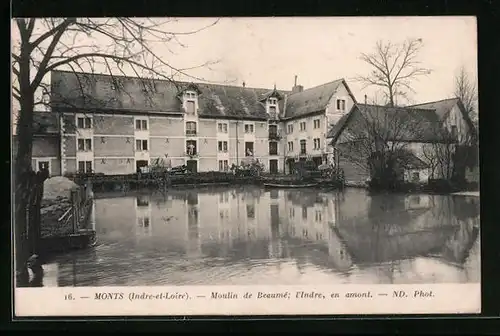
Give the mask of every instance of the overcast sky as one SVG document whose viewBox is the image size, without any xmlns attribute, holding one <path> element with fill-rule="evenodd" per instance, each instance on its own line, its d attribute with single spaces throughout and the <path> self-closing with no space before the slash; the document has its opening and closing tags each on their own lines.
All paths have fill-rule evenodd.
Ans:
<svg viewBox="0 0 500 336">
<path fill-rule="evenodd" d="M 449 98 L 453 92 L 453 77 L 459 67 L 463 66 L 477 77 L 476 21 L 474 17 L 441 17 L 389 17 L 253 18 L 223 18 L 214 26 L 193 35 L 182 36 L 180 40 L 185 46 L 161 44 L 155 45 L 155 52 L 180 69 L 218 59 L 219 63 L 208 68 L 193 70 L 189 74 L 214 82 L 228 82 L 239 86 L 244 80 L 248 87 L 272 88 L 275 83 L 278 89 L 290 90 L 294 81 L 294 75 L 298 75 L 298 83 L 308 88 L 340 78 L 346 79 L 358 101 L 362 101 L 365 94 L 372 98 L 375 94 L 375 88 L 362 90 L 362 85 L 351 80 L 356 75 L 369 73 L 369 67 L 359 59 L 360 53 L 372 51 L 378 40 L 401 42 L 408 38 L 421 38 L 424 44 L 419 58 L 423 65 L 433 70 L 432 74 L 414 83 L 415 94 L 411 97 L 414 103 Z M 169 26 L 176 31 L 187 31 L 197 29 L 214 21 L 209 18 L 182 18 Z"/>
</svg>

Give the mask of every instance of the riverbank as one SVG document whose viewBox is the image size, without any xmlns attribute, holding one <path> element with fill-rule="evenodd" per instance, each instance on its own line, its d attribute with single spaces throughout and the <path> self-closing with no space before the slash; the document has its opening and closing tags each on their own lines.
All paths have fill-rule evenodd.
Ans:
<svg viewBox="0 0 500 336">
<path fill-rule="evenodd" d="M 478 191 L 464 191 L 460 192 L 455 192 L 450 195 L 470 196 L 479 197 L 480 197 L 480 192 Z"/>
<path fill-rule="evenodd" d="M 175 175 L 155 179 L 150 176 L 143 176 L 139 177 L 135 174 L 123 175 L 101 176 L 92 176 L 84 178 L 76 178 L 75 182 L 82 185 L 89 183 L 92 185 L 93 191 L 101 193 L 105 192 L 150 189 L 166 190 L 171 189 L 188 189 L 211 186 L 246 185 L 252 185 L 263 186 L 266 184 L 278 184 L 295 185 L 305 187 L 315 183 L 319 189 L 340 189 L 343 187 L 342 182 L 325 179 L 301 179 L 296 176 L 286 175 L 241 176 L 223 172 L 205 172 L 201 173 L 180 175 Z"/>
</svg>

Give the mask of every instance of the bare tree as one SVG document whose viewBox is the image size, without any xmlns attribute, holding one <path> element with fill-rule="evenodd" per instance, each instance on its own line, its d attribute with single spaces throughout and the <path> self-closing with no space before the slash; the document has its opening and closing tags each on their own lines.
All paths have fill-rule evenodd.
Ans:
<svg viewBox="0 0 500 336">
<path fill-rule="evenodd" d="M 412 140 L 423 136 L 426 128 L 431 126 L 429 120 L 424 117 L 425 113 L 413 109 L 363 104 L 357 109 L 352 111 L 352 115 L 348 124 L 337 141 L 336 148 L 340 151 L 342 156 L 347 157 L 349 161 L 360 169 L 370 174 L 371 180 L 378 180 L 384 183 L 390 183 L 401 177 L 401 168 L 413 164 L 413 157 L 410 145 Z"/>
<path fill-rule="evenodd" d="M 454 170 L 453 160 L 455 155 L 456 143 L 451 141 L 449 142 L 438 142 L 428 143 L 423 146 L 422 150 L 422 154 L 426 162 L 428 163 L 430 172 L 429 177 L 432 179 L 442 179 L 449 180 L 452 178 Z"/>
<path fill-rule="evenodd" d="M 408 39 L 402 43 L 394 44 L 389 41 L 378 41 L 375 47 L 375 51 L 371 53 L 362 53 L 360 59 L 369 65 L 373 69 L 369 75 L 355 77 L 355 80 L 364 83 L 365 87 L 372 86 L 376 86 L 382 89 L 389 106 L 393 106 L 397 105 L 397 98 L 402 97 L 409 100 L 408 92 L 414 92 L 412 86 L 412 82 L 422 76 L 430 74 L 431 70 L 422 66 L 418 60 L 418 56 L 421 50 L 423 43 L 422 39 Z"/>
<path fill-rule="evenodd" d="M 478 99 L 476 82 L 472 78 L 463 65 L 457 72 L 454 79 L 455 85 L 454 93 L 455 97 L 459 98 L 464 106 L 465 109 L 471 120 L 476 120 L 477 114 L 476 108 L 476 104 Z"/>
<path fill-rule="evenodd" d="M 149 78 L 154 77 L 170 81 L 173 75 L 180 74 L 193 78 L 187 71 L 211 64 L 207 63 L 188 68 L 178 68 L 169 63 L 165 56 L 155 52 L 155 45 L 169 46 L 174 44 L 185 47 L 179 40 L 180 36 L 193 34 L 216 24 L 218 20 L 208 25 L 190 32 L 174 32 L 166 26 L 176 20 L 162 20 L 122 18 L 104 18 L 100 19 L 82 18 L 67 18 L 27 19 L 19 18 L 12 22 L 13 36 L 18 35 L 12 45 L 12 93 L 20 108 L 17 118 L 17 131 L 18 143 L 14 171 L 16 268 L 21 279 L 26 277 L 27 271 L 25 265 L 27 259 L 26 250 L 26 208 L 30 193 L 30 177 L 33 173 L 31 166 L 34 110 L 39 105 L 50 105 L 50 87 L 45 81 L 52 70 L 67 69 L 77 72 L 85 72 L 96 73 L 100 71 L 112 74 L 124 74 L 131 73 L 142 79 L 145 89 Z M 79 85 L 83 95 L 85 91 L 81 76 L 77 76 L 80 81 Z"/>
<path fill-rule="evenodd" d="M 477 154 L 477 147 L 474 141 L 475 137 L 475 133 L 471 132 L 460 132 L 455 134 L 444 128 L 433 129 L 436 138 L 441 140 L 425 144 L 422 149 L 422 154 L 426 161 L 430 167 L 430 178 L 439 179 L 451 180 L 455 178 L 462 179 L 465 177 L 465 169 L 475 165 L 475 157 Z"/>
</svg>

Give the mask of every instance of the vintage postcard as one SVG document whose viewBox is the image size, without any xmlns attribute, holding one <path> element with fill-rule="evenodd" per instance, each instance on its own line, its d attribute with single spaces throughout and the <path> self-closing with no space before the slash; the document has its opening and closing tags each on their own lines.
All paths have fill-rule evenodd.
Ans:
<svg viewBox="0 0 500 336">
<path fill-rule="evenodd" d="M 306 314 L 403 314 L 480 313 L 481 305 L 479 161 L 476 17 L 439 17 L 123 18 L 13 18 L 12 23 L 12 149 L 14 210 L 15 316 L 268 315 Z"/>
</svg>

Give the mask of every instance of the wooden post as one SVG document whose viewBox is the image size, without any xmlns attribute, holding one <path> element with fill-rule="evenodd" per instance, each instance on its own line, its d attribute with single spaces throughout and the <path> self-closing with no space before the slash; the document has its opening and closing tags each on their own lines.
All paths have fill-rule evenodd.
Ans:
<svg viewBox="0 0 500 336">
<path fill-rule="evenodd" d="M 72 214 L 72 219 L 73 229 L 73 233 L 77 233 L 78 217 L 77 194 L 77 190 L 73 189 L 72 191 L 71 189 L 71 194 Z"/>
</svg>

